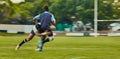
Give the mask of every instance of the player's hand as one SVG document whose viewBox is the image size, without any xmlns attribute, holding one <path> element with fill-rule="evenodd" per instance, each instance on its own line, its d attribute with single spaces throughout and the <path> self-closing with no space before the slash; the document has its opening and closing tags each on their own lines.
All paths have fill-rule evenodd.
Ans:
<svg viewBox="0 0 120 59">
<path fill-rule="evenodd" d="M 51 25 L 50 28 L 52 29 L 57 28 L 53 25 Z"/>
</svg>

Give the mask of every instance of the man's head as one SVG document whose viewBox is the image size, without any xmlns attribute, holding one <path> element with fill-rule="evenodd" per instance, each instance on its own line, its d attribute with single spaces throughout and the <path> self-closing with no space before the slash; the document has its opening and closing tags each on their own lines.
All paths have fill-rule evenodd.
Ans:
<svg viewBox="0 0 120 59">
<path fill-rule="evenodd" d="M 49 11 L 48 5 L 44 5 L 43 8 L 44 11 Z"/>
</svg>

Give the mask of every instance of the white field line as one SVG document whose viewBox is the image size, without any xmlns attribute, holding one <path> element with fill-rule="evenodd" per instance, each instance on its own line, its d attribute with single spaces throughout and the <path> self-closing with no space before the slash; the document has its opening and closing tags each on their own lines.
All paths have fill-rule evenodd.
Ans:
<svg viewBox="0 0 120 59">
<path fill-rule="evenodd" d="M 56 49 L 54 50 L 59 49 L 64 49 L 62 50 L 71 49 L 85 49 L 83 48 L 79 48 L 71 47 L 73 48 L 68 47 L 70 48 L 66 47 L 42 47 L 45 49 Z M 23 46 L 25 47 L 21 46 L 20 49 L 32 49 L 37 47 L 27 47 Z M 0 47 L 1 48 L 14 48 L 16 47 L 11 47 L 3 46 L 5 47 Z"/>
<path fill-rule="evenodd" d="M 70 59 L 83 59 L 87 57 L 83 56 L 80 56 L 78 57 L 74 57 Z"/>
<path fill-rule="evenodd" d="M 111 48 L 106 48 L 94 47 L 79 47 L 81 48 L 77 47 L 79 48 L 73 47 L 43 47 L 44 49 L 49 50 L 94 50 L 105 49 L 109 49 Z M 24 46 L 20 47 L 20 49 L 36 49 L 36 47 L 27 47 Z M 15 47 L 9 47 L 5 46 L 7 47 L 3 46 L 5 47 L 0 47 L 1 48 L 5 48 L 9 49 L 10 48 L 10 49 L 13 48 L 14 50 Z"/>
</svg>

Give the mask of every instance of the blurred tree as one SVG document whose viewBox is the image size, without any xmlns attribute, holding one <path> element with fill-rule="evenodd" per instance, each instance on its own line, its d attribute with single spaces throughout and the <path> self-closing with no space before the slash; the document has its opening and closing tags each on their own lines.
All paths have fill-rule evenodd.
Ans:
<svg viewBox="0 0 120 59">
<path fill-rule="evenodd" d="M 120 14 L 120 8 L 119 10 L 120 5 L 119 2 L 120 4 L 119 0 L 118 2 L 114 2 L 114 0 L 99 0 L 98 9 L 98 19 L 101 20 L 106 20 L 119 19 L 120 17 L 119 18 Z M 107 29 L 107 25 L 111 23 L 112 22 L 99 22 L 98 30 L 99 29 Z M 105 27 L 102 27 L 103 26 Z"/>
<path fill-rule="evenodd" d="M 6 23 L 23 24 L 31 24 L 33 23 L 32 20 L 33 17 L 43 12 L 42 7 L 45 4 L 49 5 L 50 9 L 50 11 L 54 14 L 57 21 L 57 22 L 66 23 L 72 23 L 74 21 L 83 21 L 84 23 L 91 22 L 93 23 L 94 21 L 93 22 L 94 14 L 94 0 L 25 0 L 25 2 L 19 3 L 13 3 L 9 0 L 0 0 L 0 23 Z M 98 6 L 98 19 L 118 19 L 120 15 L 120 7 L 119 2 L 115 2 L 114 4 L 114 0 L 97 0 L 99 1 Z"/>
<path fill-rule="evenodd" d="M 9 1 L 2 0 L 1 2 L 0 0 L 0 20 L 1 18 L 0 23 L 4 23 L 7 19 L 11 13 L 12 11 L 12 10 L 9 5 L 9 3 L 12 3 Z"/>
<path fill-rule="evenodd" d="M 56 19 L 60 19 L 57 21 L 63 22 L 63 19 L 65 23 L 65 21 L 68 22 L 68 20 L 70 24 L 72 21 L 79 21 L 77 20 L 82 21 L 86 21 L 90 20 L 88 21 L 93 20 L 94 9 L 93 11 L 94 7 L 95 6 L 91 3 L 94 3 L 94 0 L 89 0 L 91 1 L 85 0 L 61 0 L 58 2 L 54 3 L 50 6 L 54 14 L 58 16 L 55 16 L 58 18 Z M 58 12 L 55 12 L 56 11 Z"/>
</svg>

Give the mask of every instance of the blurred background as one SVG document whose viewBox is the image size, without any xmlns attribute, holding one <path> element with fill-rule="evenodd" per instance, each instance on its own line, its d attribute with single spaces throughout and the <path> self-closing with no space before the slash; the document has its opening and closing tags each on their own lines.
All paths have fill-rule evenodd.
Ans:
<svg viewBox="0 0 120 59">
<path fill-rule="evenodd" d="M 51 12 L 53 13 L 57 21 L 56 25 L 56 29 L 53 30 L 57 31 L 74 32 L 80 32 L 89 31 L 93 32 L 94 30 L 94 1 L 96 0 L 0 0 L 0 31 L 2 32 L 6 32 L 6 31 L 10 33 L 22 32 L 29 33 L 31 29 L 34 24 L 34 22 L 32 20 L 33 17 L 43 12 L 42 10 L 42 6 L 45 4 L 49 5 L 50 11 Z M 120 1 L 118 0 L 98 0 L 98 12 L 97 10 L 98 16 L 98 20 L 113 20 L 115 19 L 120 20 Z M 120 21 L 111 21 L 109 22 L 105 21 L 107 22 L 98 22 L 98 31 L 119 31 L 120 29 Z"/>
</svg>

